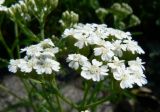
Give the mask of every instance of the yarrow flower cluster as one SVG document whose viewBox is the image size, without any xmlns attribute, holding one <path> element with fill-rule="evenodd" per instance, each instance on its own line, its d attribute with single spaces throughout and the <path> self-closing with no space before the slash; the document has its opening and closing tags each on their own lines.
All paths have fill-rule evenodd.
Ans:
<svg viewBox="0 0 160 112">
<path fill-rule="evenodd" d="M 54 44 L 50 39 L 46 39 L 35 45 L 32 45 L 23 49 L 21 49 L 21 53 L 26 52 L 26 56 L 24 58 L 13 60 L 15 59 L 11 59 L 10 61 L 10 65 L 8 67 L 10 72 L 16 73 L 18 69 L 19 70 L 22 72 L 29 73 L 33 70 L 34 70 L 38 73 L 36 74 L 43 74 L 43 73 L 47 74 L 51 74 L 53 71 L 58 72 L 60 68 L 60 64 L 56 60 L 55 54 L 59 52 L 59 50 L 57 46 L 56 48 Z"/>
<path fill-rule="evenodd" d="M 69 67 L 76 69 L 74 70 L 80 69 L 81 71 L 81 76 L 88 80 L 90 79 L 94 81 L 98 81 L 102 80 L 105 76 L 109 75 L 109 73 L 113 74 L 114 79 L 118 81 L 120 81 L 120 87 L 123 88 L 132 88 L 134 84 L 141 86 L 147 83 L 147 82 L 146 78 L 143 72 L 144 70 L 144 65 L 143 67 L 144 62 L 138 57 L 135 59 L 128 60 L 124 60 L 124 58 L 125 52 L 129 52 L 133 55 L 140 54 L 144 54 L 144 50 L 140 47 L 136 41 L 132 40 L 131 34 L 128 32 L 124 32 L 120 30 L 109 28 L 104 24 L 99 25 L 97 24 L 84 24 L 78 23 L 80 24 L 76 24 L 73 28 L 67 29 L 64 32 L 62 36 L 63 38 L 72 37 L 76 39 L 74 46 L 79 48 L 80 49 L 85 49 L 86 46 L 92 46 L 89 48 L 93 48 L 93 53 L 91 59 L 90 58 L 85 56 L 78 53 L 68 55 L 67 62 L 69 62 Z"/>
</svg>

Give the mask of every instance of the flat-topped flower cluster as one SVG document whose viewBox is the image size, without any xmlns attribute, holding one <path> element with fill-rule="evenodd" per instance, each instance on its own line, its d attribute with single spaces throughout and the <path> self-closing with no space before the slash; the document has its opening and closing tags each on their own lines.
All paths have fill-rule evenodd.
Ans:
<svg viewBox="0 0 160 112">
<path fill-rule="evenodd" d="M 38 73 L 36 74 L 51 74 L 53 71 L 58 72 L 60 68 L 60 64 L 56 60 L 55 54 L 59 52 L 59 50 L 57 46 L 56 48 L 54 44 L 50 39 L 46 39 L 35 45 L 32 45 L 21 50 L 22 54 L 24 51 L 26 54 L 27 55 L 23 58 L 14 60 L 15 59 L 11 59 L 10 61 L 10 65 L 8 67 L 10 72 L 16 73 L 18 69 L 19 70 L 22 72 L 29 73 L 33 70 L 34 70 Z"/>
<path fill-rule="evenodd" d="M 144 70 L 144 65 L 143 67 L 144 62 L 138 57 L 135 59 L 127 60 L 123 59 L 124 55 L 125 52 L 129 52 L 133 55 L 137 56 L 137 54 L 144 54 L 144 50 L 140 47 L 136 41 L 132 40 L 131 34 L 128 32 L 124 32 L 116 29 L 110 28 L 109 28 L 104 24 L 100 25 L 96 24 L 82 24 L 80 23 L 69 29 L 66 29 L 63 34 L 63 38 L 72 37 L 76 39 L 76 41 L 74 45 L 80 49 L 85 49 L 86 46 L 92 46 L 93 50 L 92 58 L 87 57 L 79 53 L 69 54 L 67 58 L 67 62 L 69 62 L 69 67 L 70 67 L 76 70 L 79 69 L 81 70 L 81 76 L 88 80 L 90 79 L 94 81 L 98 81 L 102 80 L 105 76 L 109 75 L 109 73 L 113 74 L 114 79 L 120 81 L 120 87 L 123 88 L 132 88 L 134 84 L 141 86 L 147 83 L 146 77 L 145 76 L 143 72 Z"/>
<path fill-rule="evenodd" d="M 114 79 L 120 82 L 120 88 L 132 88 L 134 84 L 141 86 L 147 83 L 146 76 L 145 78 L 144 71 L 145 69 L 143 65 L 145 63 L 136 55 L 140 54 L 144 54 L 143 50 L 136 41 L 132 40 L 131 34 L 128 32 L 124 32 L 113 28 L 109 28 L 104 24 L 100 25 L 96 24 L 78 24 L 71 28 L 65 30 L 62 36 L 64 38 L 72 37 L 76 40 L 73 47 L 75 46 L 79 49 L 85 49 L 88 45 L 92 52 L 90 56 L 83 55 L 76 50 L 75 53 L 69 54 L 66 60 L 69 64 L 69 67 L 77 70 L 81 70 L 80 75 L 87 80 L 100 81 L 109 75 L 113 75 Z M 56 61 L 55 55 L 59 50 L 53 43 L 50 39 L 45 39 L 38 44 L 30 46 L 20 50 L 26 53 L 26 56 L 23 58 L 15 60 L 12 59 L 10 60 L 9 71 L 16 73 L 18 69 L 22 72 L 29 73 L 34 70 L 39 74 L 51 74 L 53 71 L 58 72 L 60 68 L 60 63 Z M 126 59 L 124 58 L 127 53 L 133 55 L 134 59 Z"/>
</svg>

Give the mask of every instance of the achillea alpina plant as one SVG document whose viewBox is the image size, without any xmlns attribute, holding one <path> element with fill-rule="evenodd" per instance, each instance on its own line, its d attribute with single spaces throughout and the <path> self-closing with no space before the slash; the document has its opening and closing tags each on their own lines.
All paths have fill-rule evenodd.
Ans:
<svg viewBox="0 0 160 112">
<path fill-rule="evenodd" d="M 105 24 L 88 23 L 84 24 L 80 23 L 77 23 L 79 19 L 79 15 L 72 11 L 66 11 L 62 14 L 62 18 L 58 21 L 61 25 L 61 31 L 65 31 L 61 35 L 56 37 L 45 39 L 45 22 L 47 17 L 58 4 L 58 0 L 22 0 L 17 3 L 8 7 L 1 5 L 5 2 L 3 1 L 0 2 L 0 11 L 6 13 L 11 20 L 15 23 L 15 32 L 16 42 L 19 41 L 18 34 L 18 28 L 21 28 L 22 31 L 34 44 L 21 49 L 19 45 L 16 46 L 19 59 L 14 59 L 11 53 L 11 49 L 8 49 L 11 59 L 8 66 L 8 70 L 13 73 L 19 74 L 20 72 L 24 73 L 25 79 L 21 78 L 28 93 L 28 99 L 19 99 L 24 101 L 28 105 L 36 112 L 46 111 L 51 112 L 63 112 L 63 107 L 60 102 L 63 101 L 70 105 L 73 108 L 80 112 L 88 112 L 94 107 L 103 103 L 107 101 L 112 101 L 116 100 L 116 96 L 125 92 L 124 88 L 125 89 L 134 87 L 134 85 L 142 86 L 148 83 L 144 74 L 144 63 L 139 55 L 145 53 L 141 47 L 139 46 L 137 42 L 133 40 L 130 32 L 126 32 L 116 29 L 109 27 Z M 64 96 L 59 89 L 61 86 L 60 82 L 57 83 L 58 79 L 57 77 L 67 75 L 71 75 L 71 68 L 75 74 L 78 74 L 84 84 L 83 90 L 84 88 L 84 95 L 82 100 L 78 102 L 73 102 L 69 99 Z M 33 18 L 37 20 L 39 24 L 39 33 L 35 34 L 27 25 Z M 6 45 L 1 35 L 0 35 L 4 44 Z M 35 77 L 33 77 L 29 74 L 34 74 Z M 107 94 L 102 94 L 102 90 L 106 93 Z"/>
</svg>

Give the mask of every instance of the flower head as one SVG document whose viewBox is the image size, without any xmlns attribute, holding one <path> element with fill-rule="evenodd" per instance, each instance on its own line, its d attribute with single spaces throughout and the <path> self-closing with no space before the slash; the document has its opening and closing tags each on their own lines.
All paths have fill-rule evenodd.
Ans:
<svg viewBox="0 0 160 112">
<path fill-rule="evenodd" d="M 34 66 L 34 68 L 38 74 L 43 74 L 43 73 L 47 74 L 51 74 L 52 72 L 52 70 L 58 72 L 60 68 L 60 64 L 56 61 L 52 59 L 47 58 L 45 59 L 46 58 L 38 60 L 37 64 Z"/>
<path fill-rule="evenodd" d="M 113 45 L 109 42 L 105 42 L 103 46 L 101 47 L 94 48 L 94 55 L 97 56 L 101 55 L 101 59 L 104 61 L 110 61 L 113 56 L 114 56 L 114 52 L 112 51 L 113 47 Z"/>
<path fill-rule="evenodd" d="M 136 53 L 140 54 L 144 54 L 144 53 L 143 49 L 139 46 L 137 42 L 130 39 L 126 40 L 124 40 L 123 43 L 125 44 L 124 51 L 131 51 L 134 55 Z"/>
<path fill-rule="evenodd" d="M 144 66 L 142 65 L 146 63 L 142 62 L 142 60 L 138 57 L 137 56 L 136 60 L 134 60 L 128 61 L 128 63 L 131 69 L 136 70 L 136 69 L 140 69 L 145 70 Z"/>
<path fill-rule="evenodd" d="M 113 36 L 114 36 L 118 39 L 120 40 L 128 38 L 131 38 L 131 36 L 130 32 L 124 32 L 120 30 L 111 28 L 107 28 L 108 35 Z"/>
<path fill-rule="evenodd" d="M 38 74 L 51 74 L 53 71 L 58 72 L 60 68 L 60 64 L 55 59 L 55 54 L 59 52 L 58 47 L 54 47 L 54 45 L 50 39 L 45 39 L 38 44 L 29 46 L 25 48 L 21 49 L 21 52 L 26 52 L 26 56 L 23 58 L 15 60 L 10 60 L 10 65 L 8 67 L 10 72 L 16 73 L 18 69 L 22 72 L 29 73 L 33 71 L 31 70 L 35 70 L 37 73 Z"/>
<path fill-rule="evenodd" d="M 20 65 L 20 60 L 15 60 L 11 59 L 9 63 L 10 65 L 8 67 L 9 71 L 14 72 L 12 73 L 16 73 L 19 65 Z"/>
<path fill-rule="evenodd" d="M 88 80 L 91 79 L 94 81 L 100 81 L 102 77 L 108 75 L 107 71 L 108 73 L 108 67 L 106 65 L 102 65 L 103 63 L 98 61 L 95 59 L 93 59 L 92 61 L 92 65 L 90 62 L 85 63 L 82 67 L 82 69 L 81 76 Z"/>
<path fill-rule="evenodd" d="M 88 59 L 84 56 L 80 54 L 70 54 L 69 56 L 68 54 L 67 62 L 69 62 L 69 67 L 74 68 L 76 71 L 78 69 L 81 64 L 81 66 L 86 63 Z"/>
<path fill-rule="evenodd" d="M 73 68 L 76 70 L 80 67 L 81 72 L 81 76 L 88 80 L 90 79 L 94 81 L 99 81 L 109 73 L 113 74 L 114 79 L 120 82 L 120 87 L 124 89 L 125 88 L 132 88 L 134 84 L 141 86 L 147 83 L 146 77 L 145 76 L 143 72 L 144 68 L 143 64 L 144 64 L 141 59 L 137 57 L 135 61 L 134 59 L 129 60 L 129 59 L 125 60 L 126 51 L 132 55 L 139 54 L 143 54 L 144 52 L 142 48 L 140 47 L 136 41 L 132 40 L 131 33 L 112 28 L 108 28 L 107 25 L 101 24 L 103 25 L 93 24 L 84 24 L 80 23 L 75 25 L 73 26 L 75 27 L 68 29 L 65 30 L 62 36 L 65 38 L 69 36 L 75 38 L 76 40 L 77 41 L 73 44 L 80 49 L 85 48 L 85 46 L 89 46 L 91 52 L 90 53 L 89 57 L 85 56 L 88 60 L 86 58 L 83 64 L 78 63 L 80 62 L 78 61 L 83 59 L 79 58 L 80 54 L 78 55 L 76 54 L 68 56 L 67 60 L 69 63 L 69 67 Z M 95 60 L 97 59 L 101 60 L 99 61 Z M 91 58 L 93 60 L 90 62 Z"/>
<path fill-rule="evenodd" d="M 135 70 L 133 71 L 132 69 L 132 73 L 133 79 L 132 79 L 134 83 L 138 85 L 139 86 L 141 86 L 147 84 L 147 81 L 145 76 L 141 70 Z"/>
<path fill-rule="evenodd" d="M 108 63 L 108 66 L 113 70 L 118 69 L 124 66 L 125 66 L 124 61 L 125 60 L 119 60 L 118 57 L 113 57 L 115 58 L 111 61 L 113 62 Z"/>
<path fill-rule="evenodd" d="M 115 79 L 120 81 L 120 86 L 122 89 L 127 88 L 132 88 L 134 83 L 133 80 L 133 76 L 131 75 L 131 71 L 129 69 L 124 66 L 122 66 L 122 67 L 113 71 L 113 75 Z"/>
<path fill-rule="evenodd" d="M 43 48 L 41 46 L 37 45 L 31 45 L 31 46 L 23 48 L 22 50 L 21 48 L 21 53 L 23 52 L 27 52 L 25 53 L 29 56 L 40 56 L 40 55 L 43 50 Z"/>
</svg>

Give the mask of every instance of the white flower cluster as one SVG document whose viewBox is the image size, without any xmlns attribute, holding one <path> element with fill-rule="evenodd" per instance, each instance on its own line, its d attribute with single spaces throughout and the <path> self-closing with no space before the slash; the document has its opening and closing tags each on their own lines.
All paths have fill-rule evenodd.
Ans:
<svg viewBox="0 0 160 112">
<path fill-rule="evenodd" d="M 80 68 L 81 70 L 81 76 L 88 80 L 91 79 L 94 81 L 98 81 L 102 80 L 105 76 L 112 72 L 114 79 L 120 81 L 120 87 L 123 88 L 132 88 L 134 84 L 141 86 L 147 83 L 147 81 L 143 72 L 144 69 L 142 60 L 138 57 L 134 60 L 130 60 L 128 61 L 123 59 L 124 52 L 129 52 L 133 54 L 133 55 L 138 54 L 143 54 L 144 52 L 142 48 L 140 47 L 136 41 L 132 40 L 131 34 L 128 32 L 124 32 L 116 29 L 110 28 L 109 28 L 104 24 L 100 25 L 96 24 L 78 24 L 73 27 L 74 28 L 66 29 L 62 35 L 64 39 L 70 36 L 71 36 L 77 40 L 74 45 L 80 49 L 84 48 L 87 46 L 91 45 L 93 49 L 94 53 L 92 57 L 92 60 L 80 54 L 69 54 L 68 59 L 67 57 L 67 62 L 69 62 L 69 67 L 73 68 L 76 70 Z"/>
<path fill-rule="evenodd" d="M 50 39 L 46 39 L 35 45 L 32 45 L 23 49 L 21 49 L 21 52 L 26 52 L 26 56 L 24 58 L 20 59 L 13 60 L 12 58 L 10 61 L 10 65 L 8 67 L 10 72 L 16 73 L 18 69 L 22 72 L 29 73 L 34 69 L 37 73 L 38 74 L 43 74 L 43 73 L 47 74 L 51 74 L 52 72 L 53 71 L 58 72 L 60 68 L 60 66 L 59 62 L 56 61 L 55 54 L 58 53 L 59 50 Z"/>
</svg>

